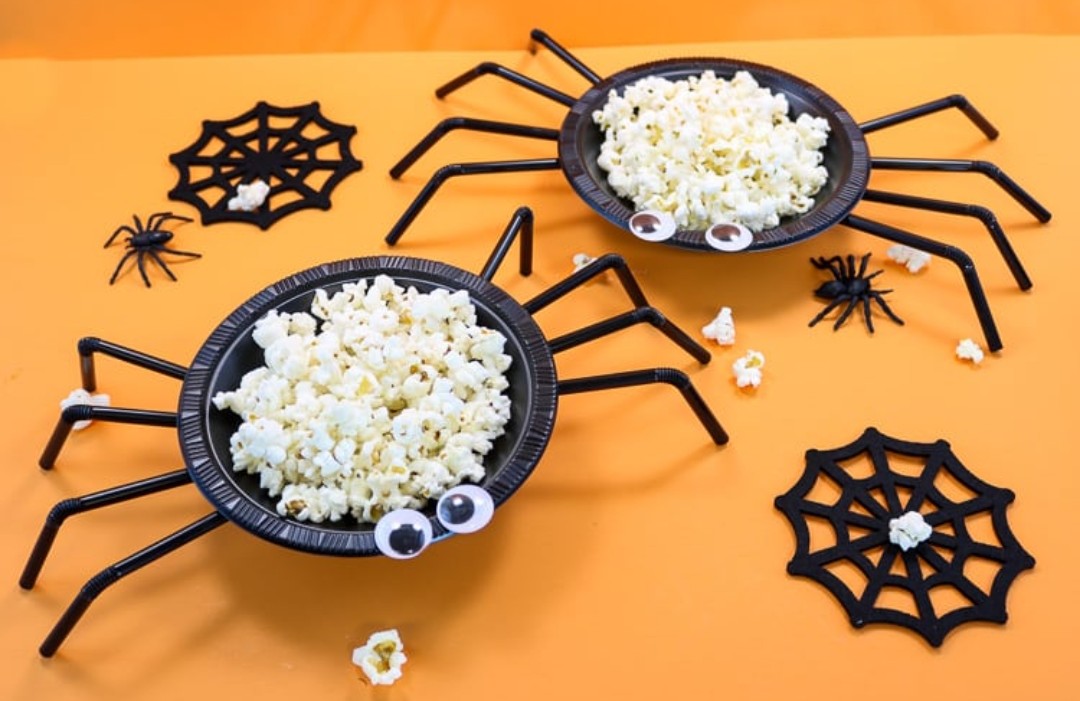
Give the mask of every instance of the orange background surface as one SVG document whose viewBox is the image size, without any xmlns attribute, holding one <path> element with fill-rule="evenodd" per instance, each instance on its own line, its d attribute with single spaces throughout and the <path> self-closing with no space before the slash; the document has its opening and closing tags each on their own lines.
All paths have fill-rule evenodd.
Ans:
<svg viewBox="0 0 1080 701">
<path fill-rule="evenodd" d="M 0 5 L 0 56 L 71 58 L 420 50 L 490 50 L 518 48 L 530 28 L 540 25 L 570 47 L 611 46 L 664 43 L 877 36 L 962 35 L 1001 33 L 1075 34 L 1080 30 L 1080 6 L 1072 0 L 900 0 L 893 2 L 867 2 L 860 0 L 770 0 L 763 2 L 722 2 L 715 0 L 687 0 L 666 4 L 645 0 L 550 0 L 540 3 L 499 2 L 494 0 L 324 0 L 304 4 L 290 0 L 262 0 L 256 4 L 200 0 L 149 2 L 134 0 L 9 2 Z"/>
<path fill-rule="evenodd" d="M 558 172 L 458 179 L 445 185 L 394 251 L 479 269 L 515 206 L 529 204 L 537 215 L 536 272 L 521 279 L 509 261 L 494 280 L 518 299 L 527 299 L 571 272 L 573 254 L 617 251 L 627 257 L 651 302 L 695 336 L 722 304 L 734 308 L 739 340 L 699 367 L 652 329 L 632 329 L 556 358 L 563 378 L 660 365 L 685 369 L 733 437 L 728 446 L 715 449 L 674 390 L 661 386 L 564 397 L 550 446 L 535 473 L 481 534 L 447 540 L 410 562 L 326 558 L 288 551 L 229 524 L 112 586 L 95 602 L 55 659 L 41 660 L 35 648 L 85 581 L 104 567 L 210 511 L 197 489 L 190 486 L 70 519 L 33 591 L 21 591 L 15 582 L 46 512 L 62 499 L 182 467 L 172 430 L 104 423 L 72 436 L 53 472 L 41 473 L 35 462 L 57 418 L 57 402 L 79 383 L 75 340 L 92 334 L 185 364 L 221 319 L 264 285 L 319 262 L 389 251 L 381 239 L 435 168 L 447 162 L 553 156 L 553 145 L 482 134 L 453 134 L 398 182 L 386 170 L 437 121 L 456 114 L 550 126 L 560 124 L 560 106 L 490 78 L 439 102 L 433 88 L 482 60 L 493 60 L 572 93 L 585 89 L 581 79 L 547 51 L 504 50 L 79 60 L 6 59 L 0 67 L 7 103 L 0 113 L 0 221 L 7 232 L 0 292 L 8 302 L 0 363 L 3 415 L 0 443 L 8 474 L 6 527 L 0 534 L 1 699 L 98 699 L 256 696 L 354 699 L 747 698 L 1076 698 L 1074 587 L 1080 573 L 1072 524 L 1079 487 L 1072 437 L 1080 377 L 1073 345 L 1079 295 L 1075 148 L 1065 122 L 1078 108 L 1076 91 L 1061 88 L 1080 58 L 1076 36 L 992 36 L 801 40 L 584 48 L 575 53 L 602 75 L 652 59 L 684 55 L 734 56 L 787 69 L 822 87 L 862 121 L 954 92 L 964 92 L 1003 132 L 989 143 L 957 113 L 942 114 L 869 136 L 874 155 L 973 158 L 995 161 L 1054 212 L 1053 222 L 1040 226 L 989 181 L 976 175 L 875 172 L 873 187 L 987 205 L 997 213 L 1036 284 L 1019 293 L 984 230 L 972 221 L 863 203 L 857 213 L 957 244 L 975 259 L 1007 347 L 975 368 L 954 359 L 957 339 L 982 336 L 956 267 L 938 259 L 916 277 L 884 260 L 887 243 L 841 227 L 796 246 L 762 254 L 719 256 L 642 243 L 605 223 L 578 198 Z M 806 449 L 844 446 L 869 426 L 916 442 L 947 438 L 961 460 L 985 481 L 1017 493 L 1008 514 L 1014 533 L 1039 564 L 1016 580 L 1008 599 L 1009 623 L 963 625 L 936 650 L 906 630 L 880 625 L 857 631 L 823 587 L 784 573 L 795 546 L 791 527 L 771 503 L 801 476 Z M 318 100 L 329 119 L 359 127 L 352 146 L 366 166 L 337 187 L 331 210 L 298 212 L 264 232 L 242 224 L 178 226 L 174 245 L 205 257 L 175 266 L 176 284 L 154 270 L 152 290 L 131 273 L 106 284 L 120 252 L 100 246 L 134 212 L 195 211 L 165 197 L 177 177 L 166 156 L 194 142 L 202 121 L 239 115 L 260 99 L 287 106 Z M 822 306 L 810 294 L 823 277 L 807 263 L 810 256 L 870 252 L 905 327 L 880 319 L 872 337 L 855 319 L 839 331 L 805 325 Z M 364 685 L 348 658 L 374 629 L 399 628 L 409 656 L 403 680 L 387 690 Z M 102 358 L 98 378 L 115 405 L 172 410 L 179 383 Z M 550 337 L 627 309 L 622 292 L 601 281 L 536 317 Z M 764 385 L 753 393 L 735 388 L 729 365 L 751 347 L 767 355 Z M 616 44 L 622 37 L 596 27 L 594 44 Z"/>
</svg>

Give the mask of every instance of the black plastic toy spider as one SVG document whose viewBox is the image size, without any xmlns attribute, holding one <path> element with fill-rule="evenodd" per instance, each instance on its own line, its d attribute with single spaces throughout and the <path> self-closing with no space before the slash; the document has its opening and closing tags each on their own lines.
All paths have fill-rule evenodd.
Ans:
<svg viewBox="0 0 1080 701">
<path fill-rule="evenodd" d="M 105 243 L 104 248 L 109 247 L 121 232 L 127 232 L 126 246 L 127 250 L 114 270 L 109 282 L 110 286 L 115 282 L 125 262 L 134 255 L 137 267 L 144 282 L 147 287 L 152 286 L 145 270 L 144 258 L 149 255 L 173 281 L 177 279 L 158 253 L 168 253 L 193 258 L 200 258 L 201 254 L 169 248 L 165 245 L 173 238 L 173 233 L 160 228 L 165 221 L 174 220 L 191 223 L 191 218 L 173 214 L 169 212 L 152 213 L 147 220 L 145 228 L 139 217 L 133 213 L 135 228 L 125 225 L 118 227 Z"/>
<path fill-rule="evenodd" d="M 867 134 L 952 108 L 961 111 L 989 140 L 997 138 L 999 131 L 964 96 L 955 94 L 860 123 L 838 102 L 809 81 L 769 66 L 728 58 L 680 58 L 661 60 L 630 67 L 604 78 L 586 66 L 542 30 L 531 31 L 532 47 L 543 45 L 591 84 L 578 98 L 499 65 L 486 61 L 439 87 L 434 94 L 441 99 L 483 75 L 496 76 L 565 106 L 569 110 L 558 129 L 455 116 L 441 121 L 389 171 L 397 180 L 448 132 L 460 129 L 554 141 L 558 147 L 557 157 L 449 164 L 437 169 L 385 238 L 393 246 L 443 183 L 456 176 L 548 170 L 561 170 L 575 192 L 596 212 L 615 225 L 643 239 L 698 251 L 760 251 L 793 244 L 842 225 L 952 261 L 961 273 L 990 350 L 999 351 L 1003 345 L 972 258 L 957 247 L 853 214 L 863 200 L 978 219 L 988 232 L 1021 290 L 1030 289 L 1031 281 L 992 211 L 986 207 L 869 189 L 871 172 L 881 170 L 978 173 L 992 180 L 1040 222 L 1050 221 L 1051 213 L 993 163 L 978 160 L 871 157 Z M 653 77 L 677 81 L 702 76 L 708 70 L 727 80 L 740 71 L 749 71 L 759 85 L 787 98 L 790 116 L 805 114 L 827 121 L 830 135 L 821 155 L 829 177 L 806 213 L 782 218 L 777 226 L 756 232 L 745 230 L 733 237 L 730 223 L 716 222 L 708 229 L 681 229 L 671 220 L 660 236 L 654 211 L 642 210 L 616 193 L 597 161 L 605 136 L 591 115 L 604 107 L 612 92 L 619 93 L 640 80 Z"/>
<path fill-rule="evenodd" d="M 867 253 L 862 258 L 856 271 L 855 255 L 847 255 L 846 262 L 837 255 L 827 259 L 819 257 L 810 261 L 818 269 L 831 271 L 833 279 L 821 284 L 814 292 L 815 296 L 830 301 L 825 308 L 808 323 L 811 328 L 822 320 L 827 314 L 843 303 L 848 303 L 833 325 L 834 330 L 838 329 L 861 303 L 864 319 L 870 334 L 874 332 L 870 301 L 875 301 L 890 319 L 902 326 L 905 322 L 895 314 L 882 297 L 893 290 L 877 290 L 872 288 L 871 280 L 884 271 L 880 270 L 866 276 L 867 265 L 871 254 Z"/>
</svg>

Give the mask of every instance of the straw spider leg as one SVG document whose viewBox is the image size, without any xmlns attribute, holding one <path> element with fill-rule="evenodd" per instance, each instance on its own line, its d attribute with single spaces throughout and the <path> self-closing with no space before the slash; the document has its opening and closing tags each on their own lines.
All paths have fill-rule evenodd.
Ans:
<svg viewBox="0 0 1080 701">
<path fill-rule="evenodd" d="M 635 309 L 545 342 L 552 355 L 638 323 L 649 323 L 701 363 L 709 362 L 709 352 L 649 305 L 624 260 L 616 254 L 602 257 L 520 307 L 530 315 L 571 292 L 606 270 L 614 270 Z M 227 508 L 216 502 L 218 509 L 103 569 L 85 583 L 38 649 L 43 657 L 52 657 L 96 598 L 113 583 L 235 518 Z M 154 494 L 195 482 L 201 489 L 207 485 L 199 480 L 199 461 L 189 461 L 185 468 L 58 502 L 50 509 L 18 582 L 23 589 L 33 589 L 63 523 L 71 516 Z M 728 436 L 685 374 L 675 369 L 659 368 L 557 381 L 555 395 L 665 382 L 677 388 L 716 444 L 727 443 Z M 181 418 L 177 413 L 78 405 L 65 407 L 40 459 L 41 468 L 51 470 L 75 422 L 90 419 L 149 425 L 178 427 Z M 82 387 L 89 392 L 97 388 L 95 355 L 100 353 L 161 374 L 191 382 L 188 368 L 98 338 L 86 337 L 78 343 Z M 533 213 L 524 206 L 515 212 L 479 275 L 488 284 L 520 235 L 520 274 L 530 275 L 532 263 Z"/>
<path fill-rule="evenodd" d="M 156 560 L 224 523 L 226 519 L 216 511 L 109 566 L 87 581 L 41 645 L 39 651 L 42 656 L 51 658 L 98 595 L 121 578 Z M 33 588 L 62 524 L 70 516 L 181 486 L 193 481 L 185 468 L 175 471 L 61 501 L 51 509 L 20 577 L 19 584 L 24 590 Z M 82 420 L 97 420 L 169 427 L 176 427 L 176 413 L 83 405 L 65 407 L 39 462 L 42 469 L 51 470 L 75 422 Z M 97 383 L 94 355 L 100 353 L 155 372 L 179 379 L 185 378 L 187 369 L 177 364 L 94 337 L 85 337 L 78 342 L 82 387 L 88 391 L 96 390 Z"/>
<path fill-rule="evenodd" d="M 607 254 L 595 260 L 522 305 L 531 316 L 607 270 L 613 270 L 622 287 L 634 305 L 634 309 L 550 340 L 548 345 L 553 355 L 640 323 L 647 323 L 658 329 L 673 342 L 701 363 L 706 364 L 711 358 L 710 353 L 648 302 L 625 260 L 617 254 Z M 685 373 L 674 368 L 654 368 L 635 371 L 559 380 L 558 391 L 560 395 L 657 383 L 669 384 L 677 389 L 715 443 L 719 445 L 727 444 L 729 437 Z M 518 232 L 523 231 L 521 238 L 522 274 L 527 276 L 531 270 L 525 263 L 531 260 L 533 213 L 526 207 L 521 207 L 515 213 L 496 246 L 495 252 L 480 275 L 490 281 Z"/>
</svg>

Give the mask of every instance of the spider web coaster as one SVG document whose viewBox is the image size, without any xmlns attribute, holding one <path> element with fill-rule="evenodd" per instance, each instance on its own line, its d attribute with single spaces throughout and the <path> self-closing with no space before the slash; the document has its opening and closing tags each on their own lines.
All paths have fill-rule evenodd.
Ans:
<svg viewBox="0 0 1080 701">
<path fill-rule="evenodd" d="M 897 440 L 869 427 L 854 443 L 834 450 L 808 450 L 804 474 L 790 490 L 776 498 L 775 505 L 790 520 L 796 536 L 796 553 L 786 568 L 789 574 L 809 578 L 822 584 L 838 599 L 856 628 L 872 623 L 888 623 L 910 628 L 936 648 L 954 627 L 973 620 L 1003 624 L 1007 619 L 1005 600 L 1009 587 L 1021 571 L 1034 567 L 1035 562 L 1014 537 L 1006 519 L 1006 508 L 1014 499 L 1013 492 L 984 483 L 964 467 L 944 439 L 928 444 Z M 933 530 L 928 539 L 905 551 L 889 540 L 890 520 L 912 511 L 918 512 Z"/>
<path fill-rule="evenodd" d="M 320 111 L 318 102 L 291 108 L 276 107 L 260 101 L 254 108 L 235 118 L 224 121 L 204 120 L 202 133 L 193 144 L 169 157 L 179 172 L 179 182 L 168 194 L 168 198 L 190 203 L 200 211 L 203 225 L 224 221 L 249 222 L 265 230 L 280 218 L 304 208 L 330 209 L 330 192 L 348 175 L 363 166 L 351 153 L 350 141 L 356 130 L 355 126 L 337 124 L 325 118 Z M 265 202 L 253 211 L 229 210 L 228 201 L 237 195 L 237 186 L 263 180 L 270 188 Z"/>
</svg>

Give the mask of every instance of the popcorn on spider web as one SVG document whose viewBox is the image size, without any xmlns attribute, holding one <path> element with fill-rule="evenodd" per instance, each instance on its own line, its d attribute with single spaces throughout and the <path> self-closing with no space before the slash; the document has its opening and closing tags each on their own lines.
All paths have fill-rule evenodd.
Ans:
<svg viewBox="0 0 1080 701">
<path fill-rule="evenodd" d="M 373 685 L 391 685 L 402 676 L 402 666 L 407 660 L 399 634 L 396 629 L 374 632 L 368 639 L 365 645 L 355 649 L 352 654 L 352 662 L 361 669 Z"/>
<path fill-rule="evenodd" d="M 241 184 L 237 186 L 237 194 L 228 200 L 227 207 L 230 211 L 238 211 L 253 212 L 264 204 L 269 193 L 270 186 L 260 178 L 248 184 Z"/>
<path fill-rule="evenodd" d="M 717 316 L 708 324 L 702 328 L 703 335 L 708 339 L 714 340 L 720 345 L 729 346 L 735 344 L 735 327 L 732 314 L 732 310 L 728 307 L 722 307 Z"/>
<path fill-rule="evenodd" d="M 921 513 L 914 511 L 907 511 L 898 518 L 889 519 L 889 536 L 890 542 L 899 546 L 904 552 L 914 547 L 926 540 L 932 535 L 933 529 L 925 520 Z"/>
</svg>

